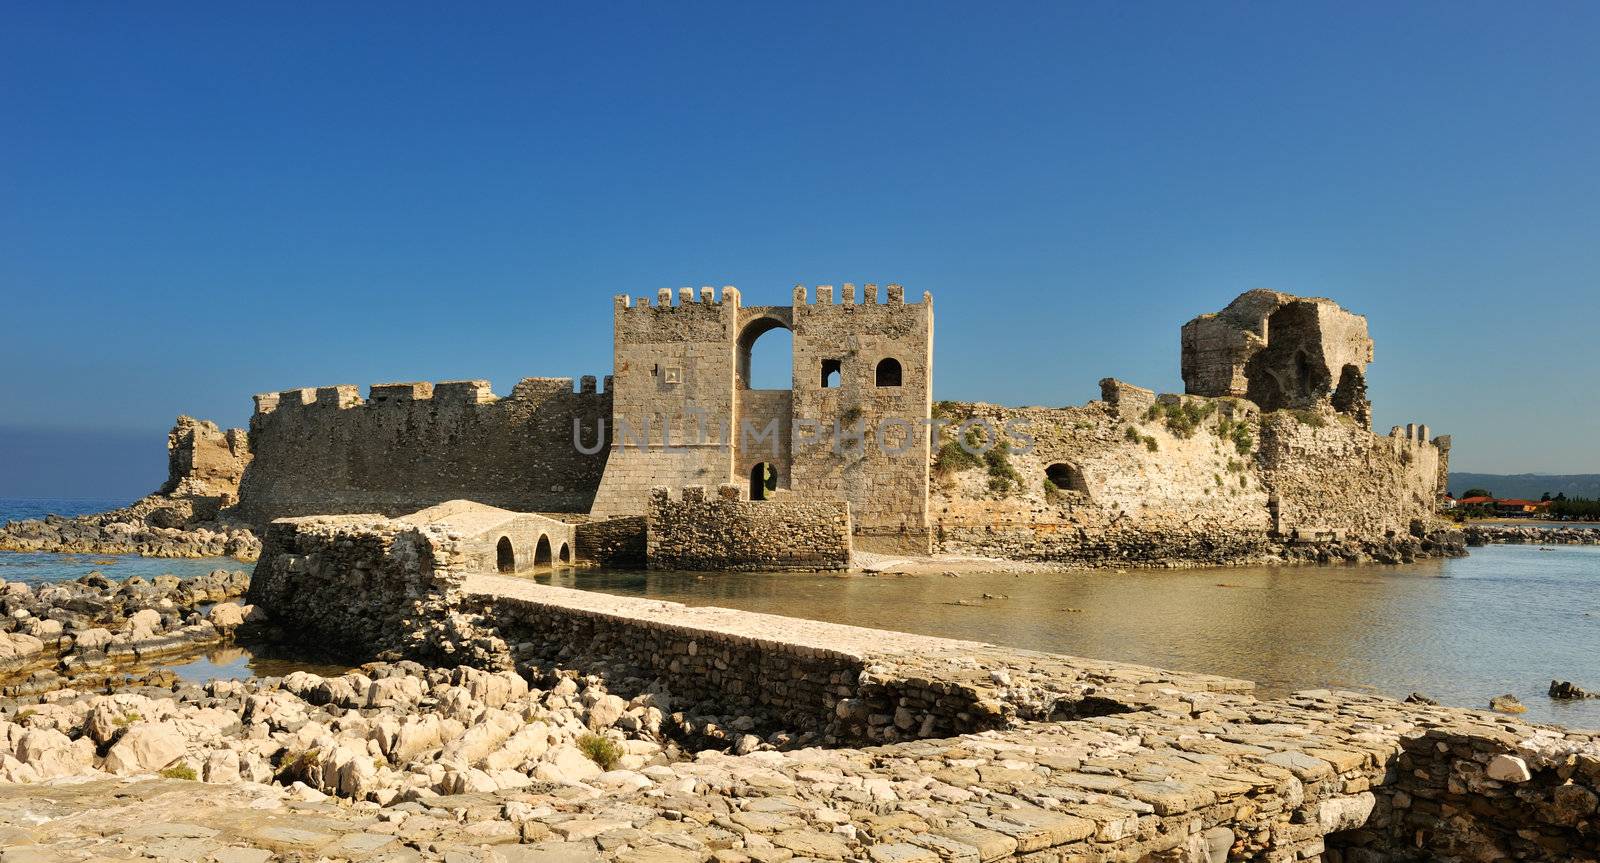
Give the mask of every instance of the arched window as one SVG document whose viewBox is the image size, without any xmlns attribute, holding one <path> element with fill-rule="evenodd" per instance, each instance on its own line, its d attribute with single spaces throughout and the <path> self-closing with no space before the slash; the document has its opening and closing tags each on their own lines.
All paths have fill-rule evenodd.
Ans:
<svg viewBox="0 0 1600 863">
<path fill-rule="evenodd" d="M 503 536 L 497 542 L 497 570 L 502 573 L 510 573 L 515 571 L 515 556 L 512 544 L 508 537 Z"/>
<path fill-rule="evenodd" d="M 792 353 L 793 349 L 792 334 L 783 322 L 769 317 L 761 317 L 750 322 L 741 334 L 738 343 L 737 378 L 742 389 L 791 389 L 793 385 Z"/>
<path fill-rule="evenodd" d="M 772 492 L 776 490 L 778 478 L 776 468 L 771 463 L 761 462 L 753 466 L 750 473 L 750 500 L 767 500 Z"/>
<path fill-rule="evenodd" d="M 893 358 L 885 358 L 877 364 L 875 376 L 875 383 L 877 387 L 898 387 L 902 385 L 902 370 L 900 362 Z"/>
<path fill-rule="evenodd" d="M 552 560 L 552 554 L 551 545 L 547 536 L 541 535 L 536 548 L 534 563 L 535 566 L 542 566 L 549 565 Z"/>
<path fill-rule="evenodd" d="M 821 367 L 821 378 L 820 385 L 824 388 L 837 388 L 840 384 L 842 373 L 842 361 L 837 359 L 823 359 Z"/>
</svg>

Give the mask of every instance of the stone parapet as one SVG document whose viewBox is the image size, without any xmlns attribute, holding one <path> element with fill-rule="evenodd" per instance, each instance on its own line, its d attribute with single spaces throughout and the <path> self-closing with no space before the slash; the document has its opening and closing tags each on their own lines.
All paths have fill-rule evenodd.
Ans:
<svg viewBox="0 0 1600 863">
<path fill-rule="evenodd" d="M 784 495 L 778 499 L 759 501 L 742 500 L 737 486 L 721 485 L 714 496 L 708 496 L 703 486 L 686 486 L 676 501 L 666 487 L 651 489 L 647 519 L 647 555 L 649 568 L 683 570 L 835 570 L 848 568 L 852 546 L 850 505 L 842 500 L 812 500 Z"/>
</svg>

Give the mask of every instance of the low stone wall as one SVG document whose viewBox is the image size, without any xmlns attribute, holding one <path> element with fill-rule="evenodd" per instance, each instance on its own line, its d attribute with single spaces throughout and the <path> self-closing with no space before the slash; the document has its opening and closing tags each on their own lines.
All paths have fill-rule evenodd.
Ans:
<svg viewBox="0 0 1600 863">
<path fill-rule="evenodd" d="M 790 570 L 832 570 L 848 568 L 852 546 L 850 510 L 847 502 L 784 498 L 764 501 L 741 500 L 738 486 L 720 485 L 715 497 L 707 497 L 703 486 L 684 487 L 681 500 L 673 500 L 665 487 L 652 488 L 647 515 L 647 556 L 650 569 L 753 571 Z"/>
<path fill-rule="evenodd" d="M 579 561 L 608 567 L 641 569 L 646 567 L 646 520 L 644 516 L 620 516 L 618 517 L 581 522 L 576 525 L 575 534 L 576 556 Z"/>
<path fill-rule="evenodd" d="M 351 515 L 280 519 L 268 526 L 262 555 L 252 576 L 247 600 L 268 610 L 287 632 L 324 646 L 372 657 L 438 658 L 440 638 L 428 636 L 448 621 L 471 558 L 442 527 L 415 525 L 374 515 Z"/>
<path fill-rule="evenodd" d="M 1163 707 L 1187 713 L 1196 693 L 1243 693 L 1254 687 L 1247 681 L 1005 648 L 988 644 L 898 633 L 712 607 L 699 607 L 546 586 L 524 580 L 483 574 L 469 576 L 462 585 L 464 611 L 488 626 L 514 651 L 516 664 L 548 666 L 572 663 L 607 665 L 610 677 L 664 682 L 679 699 L 715 702 L 724 710 L 749 715 L 763 725 L 812 732 L 831 744 L 933 737 L 1008 726 L 1024 720 L 1060 719 Z"/>
<path fill-rule="evenodd" d="M 1334 838 L 1329 844 L 1349 851 L 1329 857 L 1330 863 L 1379 859 L 1414 861 L 1451 860 L 1540 860 L 1593 861 L 1600 850 L 1600 825 L 1595 821 L 1600 789 L 1600 744 L 1593 735 L 1538 728 L 1467 711 L 1448 711 L 1449 723 L 1401 734 L 1392 779 L 1378 789 L 1375 810 L 1360 828 Z"/>
<path fill-rule="evenodd" d="M 1548 526 L 1472 525 L 1464 529 L 1467 544 L 1477 546 L 1492 544 L 1586 545 L 1600 544 L 1600 528 L 1588 528 Z"/>
<path fill-rule="evenodd" d="M 986 524 L 974 523 L 975 519 L 940 524 L 936 530 L 938 545 L 946 553 L 975 555 L 1083 566 L 1208 566 L 1279 562 L 1278 545 L 1266 532 L 1222 528 L 1179 529 L 1156 531 L 1133 526 L 1089 529 L 1069 521 L 1027 521 L 1001 516 Z"/>
</svg>

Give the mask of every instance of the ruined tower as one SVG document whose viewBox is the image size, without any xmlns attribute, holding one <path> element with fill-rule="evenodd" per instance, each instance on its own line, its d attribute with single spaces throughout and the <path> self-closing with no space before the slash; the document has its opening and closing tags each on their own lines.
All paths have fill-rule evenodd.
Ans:
<svg viewBox="0 0 1600 863">
<path fill-rule="evenodd" d="M 1353 417 L 1364 427 L 1370 427 L 1370 404 L 1366 395 L 1366 368 L 1374 355 L 1365 317 L 1351 313 L 1327 298 L 1304 298 L 1259 288 L 1240 295 L 1221 312 L 1198 316 L 1182 327 L 1182 374 L 1188 394 L 1215 397 L 1245 397 L 1265 411 L 1329 406 Z"/>
</svg>

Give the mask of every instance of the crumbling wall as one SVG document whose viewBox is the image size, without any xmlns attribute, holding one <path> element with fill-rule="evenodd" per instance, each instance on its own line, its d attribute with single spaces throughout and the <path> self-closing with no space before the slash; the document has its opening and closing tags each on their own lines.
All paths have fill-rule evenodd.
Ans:
<svg viewBox="0 0 1600 863">
<path fill-rule="evenodd" d="M 240 483 L 241 515 L 259 525 L 280 517 L 365 512 L 396 515 L 461 498 L 524 512 L 587 512 L 593 501 L 607 457 L 611 394 L 597 391 L 595 378 L 585 377 L 578 392 L 571 378 L 527 378 L 506 397 L 496 397 L 486 381 L 373 385 L 366 400 L 353 385 L 258 394 L 249 437 L 255 454 Z"/>
<path fill-rule="evenodd" d="M 1483 714 L 1457 711 L 1452 722 L 1400 737 L 1391 780 L 1376 788 L 1376 806 L 1361 826 L 1327 837 L 1330 861 L 1384 860 L 1405 863 L 1440 860 L 1540 860 L 1593 861 L 1600 852 L 1594 821 L 1600 796 L 1600 745 L 1592 735 L 1491 720 Z"/>
<path fill-rule="evenodd" d="M 263 551 L 251 579 L 247 600 L 268 610 L 275 622 L 308 641 L 360 656 L 399 658 L 442 658 L 437 631 L 451 620 L 471 562 L 443 527 L 418 526 L 372 514 L 279 519 L 266 529 Z"/>
<path fill-rule="evenodd" d="M 159 493 L 171 496 L 201 499 L 210 503 L 212 512 L 218 507 L 230 506 L 238 502 L 240 481 L 251 457 L 248 435 L 241 429 L 222 430 L 213 422 L 180 415 L 167 438 L 169 465 L 168 478 Z"/>
<path fill-rule="evenodd" d="M 680 500 L 674 500 L 667 487 L 652 488 L 647 517 L 648 564 L 653 569 L 684 570 L 831 570 L 848 568 L 851 554 L 851 516 L 849 504 L 842 501 L 814 500 L 783 495 L 776 499 L 761 501 L 741 500 L 739 487 L 727 483 L 719 487 L 715 496 L 708 498 L 702 486 L 683 487 Z"/>
</svg>

